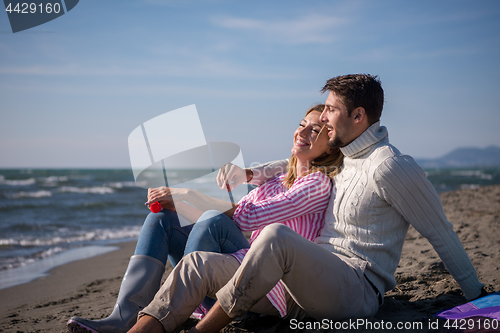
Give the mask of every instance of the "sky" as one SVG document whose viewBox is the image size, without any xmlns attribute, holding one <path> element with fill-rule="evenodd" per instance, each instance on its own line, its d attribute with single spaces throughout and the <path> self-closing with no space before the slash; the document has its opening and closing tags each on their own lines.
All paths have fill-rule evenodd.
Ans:
<svg viewBox="0 0 500 333">
<path fill-rule="evenodd" d="M 195 104 L 206 140 L 210 142 L 224 141 L 239 144 L 246 166 L 290 156 L 293 133 L 308 108 L 327 99 L 327 95 L 319 92 L 329 77 L 352 73 L 367 73 L 380 76 L 386 98 L 381 123 L 388 128 L 390 141 L 402 152 L 417 158 L 439 157 L 459 147 L 484 147 L 500 144 L 500 109 L 498 104 L 500 91 L 500 0 L 467 1 L 330 1 L 128 0 L 82 0 L 68 13 L 52 21 L 22 32 L 12 33 L 6 12 L 0 13 L 0 168 L 130 168 L 128 136 L 140 125 L 167 112 Z M 195 134 L 188 123 L 182 123 L 177 130 L 188 136 Z"/>
</svg>

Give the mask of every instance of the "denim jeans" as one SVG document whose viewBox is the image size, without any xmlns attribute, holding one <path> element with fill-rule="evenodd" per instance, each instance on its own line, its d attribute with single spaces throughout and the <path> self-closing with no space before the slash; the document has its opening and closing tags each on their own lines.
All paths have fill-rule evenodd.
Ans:
<svg viewBox="0 0 500 333">
<path fill-rule="evenodd" d="M 150 213 L 147 217 L 141 230 L 135 252 L 136 255 L 145 255 L 150 256 L 159 260 L 165 264 L 168 258 L 174 267 L 184 255 L 195 251 L 199 251 L 223 253 L 232 253 L 244 248 L 249 248 L 250 246 L 246 238 L 231 218 L 220 212 L 213 210 L 205 212 L 200 218 L 196 224 L 181 227 L 178 216 L 175 212 L 168 210 L 163 210 L 158 213 Z"/>
<path fill-rule="evenodd" d="M 216 210 L 211 210 L 205 212 L 194 225 L 187 241 L 184 255 L 196 251 L 214 252 L 227 254 L 232 253 L 244 248 L 249 248 L 250 244 L 234 221 L 226 215 Z"/>
</svg>

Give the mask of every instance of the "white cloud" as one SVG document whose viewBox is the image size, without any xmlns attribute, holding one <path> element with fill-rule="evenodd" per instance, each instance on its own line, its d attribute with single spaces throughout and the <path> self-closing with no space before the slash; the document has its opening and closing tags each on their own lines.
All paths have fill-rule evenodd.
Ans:
<svg viewBox="0 0 500 333">
<path fill-rule="evenodd" d="M 177 59 L 150 60 L 141 63 L 135 62 L 126 62 L 109 64 L 107 63 L 92 63 L 86 64 L 82 63 L 54 64 L 47 64 L 8 66 L 0 66 L 0 74 L 13 75 L 58 76 L 72 77 L 73 76 L 81 76 L 85 77 L 94 76 L 102 77 L 131 76 L 154 77 L 198 77 L 221 78 L 235 78 L 242 77 L 267 80 L 284 79 L 290 78 L 289 74 L 281 74 L 273 72 L 269 72 L 264 68 L 261 70 L 245 66 L 245 64 L 240 64 L 229 61 L 216 59 L 210 56 L 203 56 L 187 60 Z"/>
<path fill-rule="evenodd" d="M 313 43 L 328 44 L 339 38 L 334 30 L 347 24 L 349 20 L 329 15 L 310 14 L 290 20 L 267 20 L 246 18 L 226 16 L 222 17 L 213 17 L 210 21 L 216 26 L 229 29 L 237 30 L 241 30 L 256 34 L 259 39 L 263 38 L 274 42 L 286 44 L 309 44 Z"/>
</svg>

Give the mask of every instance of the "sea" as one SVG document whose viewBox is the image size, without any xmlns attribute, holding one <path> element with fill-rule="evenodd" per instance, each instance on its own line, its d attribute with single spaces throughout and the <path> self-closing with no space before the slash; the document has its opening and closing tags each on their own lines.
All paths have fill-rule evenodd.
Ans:
<svg viewBox="0 0 500 333">
<path fill-rule="evenodd" d="M 143 221 L 149 211 L 145 204 L 148 190 L 135 183 L 132 171 L 125 169 L 0 169 L 0 289 L 28 282 L 47 273 L 51 268 L 72 261 L 90 257 L 117 249 L 117 243 L 137 240 Z M 493 168 L 439 169 L 425 170 L 429 179 L 438 192 L 500 184 L 500 167 Z M 186 178 L 194 178 L 187 174 Z"/>
</svg>

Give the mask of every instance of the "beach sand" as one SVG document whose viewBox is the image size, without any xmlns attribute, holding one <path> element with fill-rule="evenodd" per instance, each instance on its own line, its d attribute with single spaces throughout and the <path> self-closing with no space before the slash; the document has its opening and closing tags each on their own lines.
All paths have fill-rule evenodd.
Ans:
<svg viewBox="0 0 500 333">
<path fill-rule="evenodd" d="M 95 257 L 70 263 L 51 270 L 50 275 L 22 285 L 0 290 L 0 332 L 66 332 L 66 321 L 72 316 L 81 316 L 94 319 L 106 317 L 111 311 L 115 302 L 121 281 L 130 257 L 134 252 L 135 242 L 121 244 L 119 250 Z M 428 241 L 410 227 L 404 247 L 401 262 L 396 272 L 397 288 L 386 293 L 384 304 L 371 322 L 377 324 L 391 322 L 422 323 L 422 329 L 401 331 L 439 332 L 445 329 L 436 330 L 428 325 L 437 321 L 432 316 L 437 312 L 466 302 L 458 286 L 446 269 Z M 486 291 L 499 291 L 500 268 L 500 185 L 444 193 L 440 195 L 446 213 L 477 270 L 480 281 L 485 284 Z M 270 317 L 260 317 L 232 323 L 224 332 L 318 332 L 318 330 L 292 330 L 288 321 Z M 363 329 L 358 332 L 384 332 L 379 329 Z M 344 330 L 327 329 L 321 332 L 343 332 Z M 169 264 L 164 277 L 172 271 Z M 186 326 L 192 326 L 195 322 L 191 319 Z M 443 321 L 437 323 L 442 327 Z"/>
</svg>

